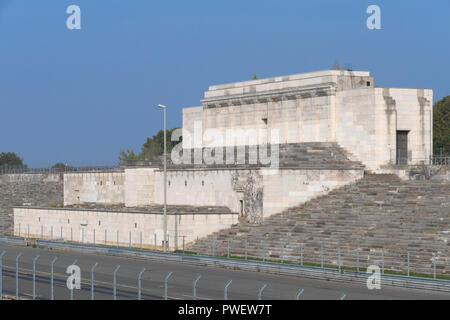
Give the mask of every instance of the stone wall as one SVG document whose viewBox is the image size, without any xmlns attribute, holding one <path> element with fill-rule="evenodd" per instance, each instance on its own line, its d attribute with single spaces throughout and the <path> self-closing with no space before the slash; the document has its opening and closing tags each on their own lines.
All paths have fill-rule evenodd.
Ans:
<svg viewBox="0 0 450 320">
<path fill-rule="evenodd" d="M 49 238 L 88 243 L 94 243 L 116 245 L 118 240 L 120 246 L 128 246 L 131 238 L 132 247 L 139 247 L 142 238 L 143 247 L 154 248 L 156 233 L 157 246 L 161 246 L 163 237 L 163 215 L 138 212 L 123 212 L 73 209 L 23 208 L 14 208 L 14 235 L 19 236 L 25 236 L 49 239 Z M 214 232 L 230 227 L 237 222 L 237 214 L 181 214 L 176 216 L 171 213 L 168 217 L 168 232 L 170 248 L 173 248 L 175 218 L 178 217 L 178 233 L 179 239 L 178 244 L 181 249 L 183 235 L 187 245 L 200 237 L 204 237 Z"/>
<path fill-rule="evenodd" d="M 26 205 L 43 206 L 59 205 L 63 203 L 63 182 L 62 175 L 58 174 L 6 174 L 0 176 L 0 232 L 10 232 L 13 222 L 13 207 Z"/>
<path fill-rule="evenodd" d="M 205 98 L 202 102 L 203 106 L 183 109 L 183 148 L 189 148 L 205 146 L 240 145 L 270 142 L 276 143 L 336 142 L 352 154 L 369 169 L 377 171 L 381 166 L 396 162 L 396 139 L 397 131 L 408 131 L 408 164 L 428 163 L 432 150 L 432 111 L 433 91 L 429 89 L 414 89 L 380 88 L 374 86 L 374 81 L 368 72 L 329 71 L 212 86 L 205 93 Z"/>
<path fill-rule="evenodd" d="M 208 206 L 226 206 L 233 212 L 239 213 L 253 223 L 259 223 L 263 218 L 326 193 L 336 187 L 356 181 L 362 177 L 363 167 L 361 163 L 349 160 L 350 155 L 335 143 L 313 143 L 271 145 L 272 149 L 279 150 L 276 167 L 271 169 L 271 165 L 249 164 L 249 159 L 259 154 L 258 149 L 246 148 L 241 157 L 245 160 L 243 164 L 218 164 L 184 164 L 176 165 L 170 162 L 168 166 L 167 179 L 167 205 Z M 86 203 L 123 204 L 127 207 L 138 207 L 156 204 L 160 205 L 164 203 L 164 171 L 159 168 L 128 168 L 122 173 L 91 174 L 87 173 L 69 174 L 65 176 L 65 205 Z M 112 187 L 114 192 L 107 193 Z M 203 154 L 206 149 L 198 151 Z M 72 198 L 79 195 L 79 199 Z M 223 158 L 226 153 L 223 149 Z"/>
<path fill-rule="evenodd" d="M 314 198 L 325 195 L 334 189 L 345 185 L 353 183 L 362 178 L 364 174 L 363 170 L 280 170 L 274 173 L 269 169 L 262 170 L 264 193 L 264 207 L 263 218 L 267 218 L 286 209 L 306 202 Z"/>
<path fill-rule="evenodd" d="M 68 173 L 64 174 L 64 204 L 67 205 L 90 202 L 96 203 L 120 204 L 125 202 L 124 189 L 125 173 L 120 171 L 118 172 L 95 172 L 73 173 Z"/>
<path fill-rule="evenodd" d="M 338 143 L 366 165 L 368 169 L 378 171 L 383 165 L 396 164 L 396 137 L 397 131 L 408 131 L 408 164 L 428 163 L 432 152 L 432 103 L 433 95 L 432 90 L 376 88 L 368 88 L 365 89 L 348 90 L 336 93 L 336 111 L 335 138 Z"/>
<path fill-rule="evenodd" d="M 237 172 L 237 170 L 170 170 L 167 175 L 167 204 L 172 205 L 209 206 L 225 206 L 234 212 L 239 212 L 239 200 L 241 200 L 238 194 L 233 188 L 233 175 L 240 175 L 245 173 Z M 155 188 L 155 194 L 154 203 L 161 204 L 164 202 L 163 194 L 164 196 L 163 183 L 164 175 L 163 171 L 159 170 L 155 172 L 155 185 L 160 187 Z"/>
<path fill-rule="evenodd" d="M 291 261 L 298 263 L 302 257 L 305 262 L 321 265 L 321 251 L 324 255 L 323 264 L 338 266 L 338 248 L 341 255 L 341 266 L 356 267 L 356 255 L 357 249 L 359 254 L 359 268 L 365 268 L 374 264 L 381 267 L 383 254 L 386 269 L 406 272 L 408 264 L 408 251 L 410 255 L 411 273 L 433 274 L 433 262 L 436 258 L 436 274 L 450 274 L 450 254 L 449 250 L 450 236 L 450 183 L 445 180 L 411 180 L 403 181 L 394 175 L 375 175 L 367 174 L 363 179 L 334 190 L 325 195 L 271 216 L 258 225 L 241 222 L 229 229 L 218 232 L 200 241 L 197 247 L 203 254 L 209 254 L 212 240 L 215 241 L 217 255 L 226 254 L 229 246 L 232 255 L 245 256 L 244 241 L 247 241 L 248 257 Z"/>
<path fill-rule="evenodd" d="M 125 169 L 124 192 L 124 202 L 125 206 L 130 207 L 135 207 L 149 205 L 154 203 L 155 183 L 155 168 L 134 168 L 132 169 Z"/>
</svg>

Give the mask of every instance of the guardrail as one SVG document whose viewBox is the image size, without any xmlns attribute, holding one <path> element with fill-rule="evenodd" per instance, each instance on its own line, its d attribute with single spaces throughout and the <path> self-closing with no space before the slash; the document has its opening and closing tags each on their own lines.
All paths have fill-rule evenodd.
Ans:
<svg viewBox="0 0 450 320">
<path fill-rule="evenodd" d="M 35 255 L 32 261 L 32 269 L 31 278 L 29 275 L 30 270 L 25 269 L 20 258 L 23 257 L 22 251 L 17 253 L 11 258 L 15 261 L 15 266 L 8 266 L 3 263 L 4 257 L 7 251 L 2 251 L 0 254 L 0 300 L 6 299 L 13 300 L 30 299 L 34 300 L 41 299 L 55 300 L 55 275 L 57 275 L 59 287 L 62 285 L 67 287 L 69 294 L 69 300 L 74 300 L 74 290 L 80 290 L 82 281 L 81 276 L 81 269 L 77 264 L 77 259 L 68 265 L 63 265 L 69 275 L 66 281 L 61 281 L 61 274 L 54 273 L 54 266 L 59 257 L 55 256 L 50 264 L 50 274 L 43 272 L 38 276 L 37 265 L 36 263 L 40 255 Z M 116 265 L 112 274 L 113 279 L 112 283 L 103 281 L 101 283 L 101 289 L 96 292 L 104 295 L 112 286 L 112 300 L 117 300 L 118 297 L 133 298 L 135 292 L 138 300 L 143 300 L 143 291 L 142 274 L 147 270 L 143 267 L 140 272 L 136 275 L 137 283 L 137 287 L 129 284 L 124 285 L 126 292 L 119 292 L 119 280 L 117 275 L 121 265 Z M 84 281 L 84 291 L 89 291 L 90 300 L 95 300 L 95 270 L 99 263 L 95 262 L 89 269 L 91 278 Z M 15 293 L 15 296 L 4 294 L 3 277 L 3 272 L 4 268 L 9 277 L 13 276 L 16 285 L 14 289 L 9 288 L 10 293 Z M 160 299 L 168 300 L 168 282 L 173 273 L 170 270 L 164 278 L 164 292 Z M 198 273 L 192 281 L 192 300 L 197 300 L 197 285 L 202 276 Z M 231 284 L 233 280 L 229 280 L 223 284 L 223 300 L 228 300 L 228 288 Z M 262 296 L 263 290 L 269 285 L 265 282 L 254 295 L 258 300 L 262 300 Z M 30 286 L 23 286 L 23 281 L 31 281 L 32 291 L 31 295 L 22 288 Z M 299 288 L 294 296 L 294 290 L 292 293 L 292 298 L 299 300 L 304 291 L 304 288 Z M 37 292 L 37 277 L 42 291 L 42 285 L 48 284 L 50 288 L 48 290 Z M 133 278 L 132 274 L 127 273 L 127 278 Z M 155 295 L 147 296 L 155 299 Z M 1 240 L 9 241 L 8 239 L 2 238 Z M 50 292 L 50 297 L 46 295 Z M 57 297 L 61 300 L 61 295 Z M 343 294 L 339 300 L 342 300 Z"/>
<path fill-rule="evenodd" d="M 336 269 L 332 268 L 278 263 L 274 262 L 235 259 L 237 258 L 214 257 L 210 256 L 183 254 L 181 253 L 165 253 L 156 251 L 125 248 L 104 247 L 91 245 L 44 240 L 36 240 L 36 246 L 44 248 L 79 250 L 83 252 L 90 252 L 121 256 L 146 258 L 167 261 L 184 263 L 193 265 L 197 265 L 227 268 L 284 275 L 300 276 L 317 279 L 351 282 L 360 282 L 367 281 L 370 274 L 363 272 Z M 430 290 L 450 292 L 450 280 L 422 278 L 423 277 L 394 275 L 393 274 L 381 274 L 381 282 L 386 285 L 400 287 Z M 20 239 L 15 239 L 14 243 L 20 242 Z M 23 245 L 26 239 L 21 239 Z M 2 242 L 5 237 L 1 237 Z"/>
</svg>

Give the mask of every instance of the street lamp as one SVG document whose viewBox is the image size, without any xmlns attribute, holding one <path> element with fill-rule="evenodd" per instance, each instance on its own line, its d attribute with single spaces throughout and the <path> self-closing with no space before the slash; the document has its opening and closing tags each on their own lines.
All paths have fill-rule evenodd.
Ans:
<svg viewBox="0 0 450 320">
<path fill-rule="evenodd" d="M 163 109 L 164 117 L 164 151 L 163 155 L 164 163 L 164 224 L 163 229 L 164 227 L 163 249 L 165 253 L 166 252 L 167 230 L 167 177 L 166 156 L 167 158 L 166 149 L 166 106 L 159 104 L 158 107 Z"/>
</svg>

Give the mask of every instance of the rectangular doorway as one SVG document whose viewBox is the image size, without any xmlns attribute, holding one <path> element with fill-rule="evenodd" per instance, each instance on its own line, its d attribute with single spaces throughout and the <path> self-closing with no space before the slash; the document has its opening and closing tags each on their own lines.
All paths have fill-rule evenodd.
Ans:
<svg viewBox="0 0 450 320">
<path fill-rule="evenodd" d="M 408 131 L 397 131 L 396 144 L 397 154 L 396 152 L 397 161 L 397 165 L 404 165 L 408 164 Z"/>
</svg>

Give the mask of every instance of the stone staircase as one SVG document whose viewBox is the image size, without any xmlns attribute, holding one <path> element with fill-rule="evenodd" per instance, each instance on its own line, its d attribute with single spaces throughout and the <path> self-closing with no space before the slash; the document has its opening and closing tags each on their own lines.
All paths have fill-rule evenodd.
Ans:
<svg viewBox="0 0 450 320">
<path fill-rule="evenodd" d="M 233 146 L 231 154 L 235 162 L 227 164 L 227 147 L 222 147 L 221 163 L 216 163 L 208 164 L 204 162 L 204 157 L 202 164 L 196 164 L 194 160 L 194 154 L 204 155 L 205 148 L 201 149 L 186 149 L 182 151 L 190 155 L 188 163 L 174 164 L 171 160 L 170 156 L 167 160 L 167 166 L 169 170 L 213 168 L 224 168 L 228 169 L 243 168 L 253 168 L 270 167 L 272 163 L 265 163 L 265 160 L 274 160 L 270 157 L 277 146 L 279 157 L 274 157 L 279 163 L 279 168 L 312 169 L 335 169 L 339 170 L 354 169 L 363 169 L 364 167 L 361 162 L 353 160 L 351 154 L 341 147 L 335 142 L 306 142 L 304 143 L 295 143 L 264 146 L 243 146 L 244 152 Z M 162 155 L 149 160 L 143 160 L 139 161 L 139 165 L 163 168 Z M 262 148 L 261 153 L 264 158 L 260 160 L 260 148 Z M 244 154 L 241 160 L 237 157 L 242 153 Z M 212 150 L 207 153 L 211 154 Z M 130 165 L 134 164 L 131 161 Z"/>
<path fill-rule="evenodd" d="M 232 255 L 252 258 L 260 258 L 299 262 L 302 250 L 303 261 L 316 264 L 322 264 L 322 251 L 324 265 L 338 265 L 338 247 L 340 251 L 341 265 L 364 268 L 372 264 L 382 266 L 383 254 L 385 268 L 405 272 L 407 268 L 409 251 L 411 272 L 433 274 L 434 257 L 436 253 L 436 274 L 448 274 L 450 270 L 449 258 L 450 234 L 450 183 L 435 181 L 402 181 L 394 175 L 384 175 L 366 174 L 364 178 L 357 182 L 332 191 L 326 195 L 267 218 L 260 225 L 252 225 L 241 222 L 229 229 L 215 233 L 190 245 L 187 250 L 198 251 L 204 254 L 211 254 L 214 248 L 214 255 L 227 255 L 229 245 Z"/>
</svg>

